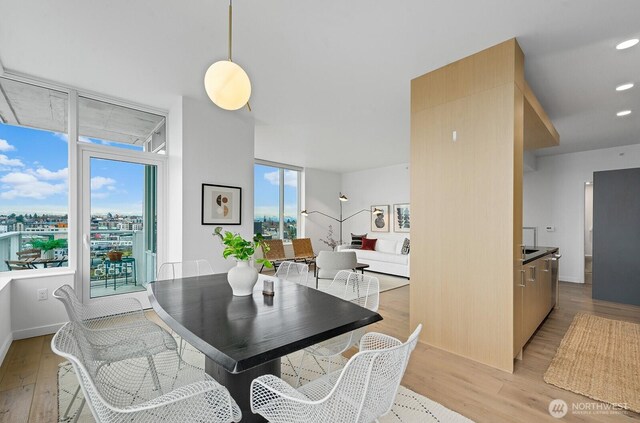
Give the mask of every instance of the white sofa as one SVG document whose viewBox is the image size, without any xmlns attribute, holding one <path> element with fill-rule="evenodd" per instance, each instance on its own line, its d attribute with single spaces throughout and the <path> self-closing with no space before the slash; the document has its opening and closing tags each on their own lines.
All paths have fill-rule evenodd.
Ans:
<svg viewBox="0 0 640 423">
<path fill-rule="evenodd" d="M 398 241 L 385 239 L 377 239 L 375 250 L 371 250 L 351 249 L 350 246 L 338 246 L 337 251 L 355 251 L 359 263 L 369 264 L 370 267 L 366 270 L 409 278 L 410 270 L 410 254 L 405 255 L 401 253 L 404 239 Z"/>
</svg>

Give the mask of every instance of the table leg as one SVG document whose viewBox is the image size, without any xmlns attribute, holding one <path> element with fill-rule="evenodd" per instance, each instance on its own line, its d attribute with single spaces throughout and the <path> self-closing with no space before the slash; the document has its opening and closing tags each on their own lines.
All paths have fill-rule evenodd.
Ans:
<svg viewBox="0 0 640 423">
<path fill-rule="evenodd" d="M 281 359 L 279 358 L 240 373 L 230 373 L 211 359 L 206 358 L 205 365 L 205 371 L 217 381 L 228 389 L 230 393 L 242 411 L 242 423 L 249 422 L 267 422 L 264 418 L 251 412 L 250 399 L 250 387 L 253 379 L 266 374 L 271 374 L 280 377 L 281 373 Z"/>
</svg>

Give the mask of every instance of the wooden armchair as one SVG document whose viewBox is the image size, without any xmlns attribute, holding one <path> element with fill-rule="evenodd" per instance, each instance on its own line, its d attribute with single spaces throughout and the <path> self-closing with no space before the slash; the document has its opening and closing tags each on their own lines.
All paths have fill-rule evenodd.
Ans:
<svg viewBox="0 0 640 423">
<path fill-rule="evenodd" d="M 275 268 L 276 266 L 283 261 L 287 260 L 284 249 L 284 245 L 282 239 L 275 239 L 271 240 L 266 240 L 262 243 L 270 248 L 266 252 L 264 248 L 262 248 L 264 257 L 273 263 Z M 261 266 L 260 273 L 264 269 L 264 265 Z"/>
<path fill-rule="evenodd" d="M 313 262 L 316 256 L 313 250 L 312 244 L 310 238 L 300 238 L 296 239 L 293 239 L 292 242 L 294 254 L 294 260 L 299 261 L 297 260 L 303 261 L 308 264 Z"/>
<path fill-rule="evenodd" d="M 16 255 L 17 255 L 19 260 L 35 259 L 40 258 L 41 258 L 41 250 L 39 249 L 27 249 L 17 252 Z"/>
</svg>

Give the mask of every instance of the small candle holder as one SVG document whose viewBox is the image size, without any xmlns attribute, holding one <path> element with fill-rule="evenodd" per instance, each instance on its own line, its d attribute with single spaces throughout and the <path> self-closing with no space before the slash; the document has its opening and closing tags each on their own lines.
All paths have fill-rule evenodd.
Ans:
<svg viewBox="0 0 640 423">
<path fill-rule="evenodd" d="M 263 282 L 263 295 L 271 297 L 273 297 L 275 293 L 274 288 L 274 281 L 272 280 L 265 279 Z"/>
</svg>

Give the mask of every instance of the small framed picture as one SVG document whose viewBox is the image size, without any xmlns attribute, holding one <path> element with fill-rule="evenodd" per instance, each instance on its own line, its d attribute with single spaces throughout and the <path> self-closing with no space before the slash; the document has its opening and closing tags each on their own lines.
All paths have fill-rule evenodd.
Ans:
<svg viewBox="0 0 640 423">
<path fill-rule="evenodd" d="M 240 225 L 242 212 L 242 189 L 238 187 L 208 184 L 202 183 L 202 203 L 201 207 L 202 225 Z"/>
<path fill-rule="evenodd" d="M 410 232 L 410 204 L 406 203 L 406 204 L 393 204 L 394 224 L 394 232 Z"/>
<path fill-rule="evenodd" d="M 389 205 L 372 205 L 371 208 L 371 232 L 389 232 L 390 223 L 389 218 Z"/>
</svg>

